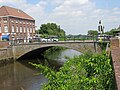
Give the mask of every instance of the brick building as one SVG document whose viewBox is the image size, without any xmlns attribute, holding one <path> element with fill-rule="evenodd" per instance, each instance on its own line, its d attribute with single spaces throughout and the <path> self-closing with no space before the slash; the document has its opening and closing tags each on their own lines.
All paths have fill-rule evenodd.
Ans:
<svg viewBox="0 0 120 90">
<path fill-rule="evenodd" d="M 2 6 L 1 8 L 0 6 L 0 33 L 2 33 L 2 37 L 5 38 L 7 38 L 9 40 L 17 40 L 22 39 L 26 41 L 27 40 L 30 38 L 34 37 L 35 35 L 35 20 L 30 16 L 24 12 L 22 10 L 6 6 Z"/>
</svg>

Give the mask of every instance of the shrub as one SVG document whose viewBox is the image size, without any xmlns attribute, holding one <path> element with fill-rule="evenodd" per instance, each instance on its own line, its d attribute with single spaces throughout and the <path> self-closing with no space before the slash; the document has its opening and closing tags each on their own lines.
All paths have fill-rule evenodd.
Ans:
<svg viewBox="0 0 120 90">
<path fill-rule="evenodd" d="M 114 81 L 112 65 L 110 64 L 111 60 L 105 53 L 101 54 L 93 54 L 89 55 L 85 54 L 84 55 L 76 56 L 75 57 L 70 59 L 62 66 L 58 72 L 55 71 L 51 69 L 46 66 L 39 65 L 35 64 L 33 64 L 34 66 L 40 69 L 40 72 L 44 74 L 48 79 L 48 83 L 43 85 L 43 90 L 114 90 L 113 79 Z"/>
</svg>

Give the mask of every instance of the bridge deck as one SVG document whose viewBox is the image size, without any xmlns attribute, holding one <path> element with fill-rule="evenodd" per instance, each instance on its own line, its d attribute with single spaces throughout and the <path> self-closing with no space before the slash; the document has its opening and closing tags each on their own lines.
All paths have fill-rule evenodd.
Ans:
<svg viewBox="0 0 120 90">
<path fill-rule="evenodd" d="M 23 43 L 13 44 L 16 45 L 26 45 L 39 44 L 60 44 L 73 43 L 99 43 L 99 41 L 87 40 L 83 41 L 64 41 L 52 42 L 39 42 L 27 43 Z M 111 41 L 104 41 L 101 43 L 106 42 L 104 43 L 109 43 Z"/>
</svg>

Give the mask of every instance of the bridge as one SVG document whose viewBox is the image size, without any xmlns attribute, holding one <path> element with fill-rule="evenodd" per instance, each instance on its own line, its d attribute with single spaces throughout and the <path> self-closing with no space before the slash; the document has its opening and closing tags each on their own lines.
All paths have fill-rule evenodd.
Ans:
<svg viewBox="0 0 120 90">
<path fill-rule="evenodd" d="M 33 57 L 31 56 L 36 56 L 43 52 L 49 48 L 53 47 L 54 46 L 59 46 L 75 50 L 80 52 L 83 53 L 89 50 L 89 51 L 94 52 L 101 52 L 101 49 L 99 45 L 98 46 L 98 42 L 92 41 L 75 41 L 77 42 L 71 41 L 67 41 L 69 42 L 54 42 L 40 43 L 41 42 L 36 43 L 22 44 L 13 45 L 12 48 L 13 56 L 15 60 L 20 58 L 24 56 L 29 56 Z"/>
</svg>

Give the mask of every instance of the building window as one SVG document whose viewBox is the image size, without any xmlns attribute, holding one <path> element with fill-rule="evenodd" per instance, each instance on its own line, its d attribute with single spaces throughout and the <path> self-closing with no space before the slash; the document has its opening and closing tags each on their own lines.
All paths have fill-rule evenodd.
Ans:
<svg viewBox="0 0 120 90">
<path fill-rule="evenodd" d="M 18 22 L 21 24 L 22 24 L 22 21 Z"/>
<path fill-rule="evenodd" d="M 17 25 L 16 28 L 16 32 L 19 32 L 18 27 Z"/>
<path fill-rule="evenodd" d="M 35 33 L 35 28 L 33 28 L 33 33 Z"/>
<path fill-rule="evenodd" d="M 4 20 L 4 23 L 7 23 L 7 20 Z"/>
<path fill-rule="evenodd" d="M 32 33 L 32 26 L 30 29 L 30 33 Z"/>
<path fill-rule="evenodd" d="M 27 28 L 27 32 L 29 32 L 29 28 Z"/>
<path fill-rule="evenodd" d="M 12 32 L 14 32 L 14 26 L 12 26 Z"/>
<path fill-rule="evenodd" d="M 22 27 L 20 27 L 20 33 L 22 33 Z"/>
<path fill-rule="evenodd" d="M 15 21 L 11 20 L 12 23 Z"/>
<path fill-rule="evenodd" d="M 23 24 L 25 24 L 25 21 L 23 21 Z"/>
<path fill-rule="evenodd" d="M 18 23 L 18 20 L 16 20 L 16 23 Z"/>
<path fill-rule="evenodd" d="M 0 27 L 0 34 L 1 32 L 1 25 Z"/>
<path fill-rule="evenodd" d="M 4 26 L 4 32 L 8 32 L 8 26 Z"/>
<path fill-rule="evenodd" d="M 26 28 L 24 26 L 24 33 L 26 33 Z"/>
</svg>

